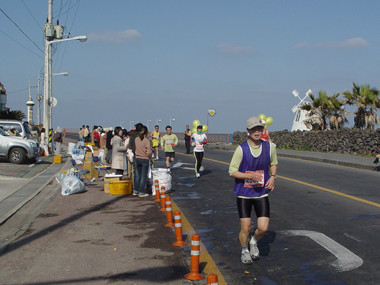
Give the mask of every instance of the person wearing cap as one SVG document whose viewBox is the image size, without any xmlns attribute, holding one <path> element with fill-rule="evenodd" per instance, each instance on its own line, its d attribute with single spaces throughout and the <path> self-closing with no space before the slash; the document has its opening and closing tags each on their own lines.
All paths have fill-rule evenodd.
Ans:
<svg viewBox="0 0 380 285">
<path fill-rule="evenodd" d="M 240 220 L 241 229 L 239 235 L 239 240 L 242 247 L 241 260 L 243 264 L 252 264 L 252 261 L 259 259 L 259 250 L 257 246 L 257 242 L 264 237 L 268 229 L 270 216 L 270 210 L 268 193 L 274 190 L 278 163 L 275 145 L 267 141 L 262 140 L 261 137 L 264 131 L 265 122 L 257 117 L 250 117 L 247 121 L 248 140 L 236 148 L 229 167 L 229 173 L 231 177 L 235 178 L 234 189 L 234 194 L 237 198 L 237 204 Z M 249 236 L 251 228 L 251 213 L 253 207 L 257 218 L 257 227 L 249 241 Z"/>
<path fill-rule="evenodd" d="M 197 129 L 197 133 L 192 134 L 191 139 L 192 146 L 194 147 L 193 151 L 195 159 L 195 169 L 196 177 L 198 178 L 200 177 L 200 173 L 201 165 L 204 153 L 204 145 L 207 144 L 207 136 L 202 132 L 203 126 L 198 124 Z"/>
</svg>

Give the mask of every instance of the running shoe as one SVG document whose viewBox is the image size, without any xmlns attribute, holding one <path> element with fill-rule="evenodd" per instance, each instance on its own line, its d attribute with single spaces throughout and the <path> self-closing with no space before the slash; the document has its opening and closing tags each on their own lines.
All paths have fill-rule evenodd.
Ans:
<svg viewBox="0 0 380 285">
<path fill-rule="evenodd" d="M 204 171 L 204 167 L 202 165 L 200 168 L 200 171 Z"/>
<path fill-rule="evenodd" d="M 200 173 L 196 173 L 196 177 L 199 178 L 200 177 Z"/>
<path fill-rule="evenodd" d="M 136 196 L 140 194 L 136 191 L 133 191 L 133 195 Z"/>
<path fill-rule="evenodd" d="M 150 195 L 146 193 L 140 193 L 139 196 L 140 198 L 144 197 L 148 197 Z"/>
<path fill-rule="evenodd" d="M 257 246 L 257 243 L 250 243 L 250 254 L 253 260 L 255 260 L 259 259 L 259 250 Z"/>
<path fill-rule="evenodd" d="M 248 265 L 252 264 L 253 261 L 251 257 L 250 252 L 246 251 L 244 252 L 242 252 L 241 255 L 241 262 L 244 264 Z"/>
</svg>

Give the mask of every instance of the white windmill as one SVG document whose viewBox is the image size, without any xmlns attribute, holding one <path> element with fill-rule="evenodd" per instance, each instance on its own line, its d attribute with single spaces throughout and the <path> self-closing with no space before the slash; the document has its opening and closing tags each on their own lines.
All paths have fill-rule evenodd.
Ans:
<svg viewBox="0 0 380 285">
<path fill-rule="evenodd" d="M 308 114 L 309 112 L 305 110 L 301 109 L 301 106 L 308 104 L 310 104 L 310 102 L 306 101 L 306 99 L 311 97 L 308 97 L 312 94 L 312 90 L 310 88 L 306 93 L 306 94 L 304 98 L 299 97 L 299 93 L 296 89 L 292 91 L 292 94 L 300 100 L 300 102 L 292 108 L 292 112 L 296 114 L 295 115 L 292 126 L 291 131 L 295 131 L 299 130 L 304 131 L 310 131 L 312 127 L 307 127 L 304 122 L 305 120 L 309 119 Z"/>
</svg>

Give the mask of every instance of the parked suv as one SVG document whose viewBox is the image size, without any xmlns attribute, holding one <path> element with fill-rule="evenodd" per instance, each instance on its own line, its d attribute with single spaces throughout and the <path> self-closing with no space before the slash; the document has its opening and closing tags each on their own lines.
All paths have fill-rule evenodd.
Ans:
<svg viewBox="0 0 380 285">
<path fill-rule="evenodd" d="M 8 132 L 12 129 L 16 129 L 18 135 L 24 138 L 30 139 L 31 137 L 31 133 L 29 128 L 29 124 L 26 122 L 24 122 L 16 120 L 0 120 L 0 128 L 4 128 L 2 129 L 6 132 Z"/>
<path fill-rule="evenodd" d="M 0 127 L 0 157 L 6 157 L 10 162 L 18 164 L 23 163 L 27 158 L 32 159 L 37 158 L 41 153 L 41 149 L 37 141 L 29 139 L 19 136 L 11 136 L 7 133 Z"/>
</svg>

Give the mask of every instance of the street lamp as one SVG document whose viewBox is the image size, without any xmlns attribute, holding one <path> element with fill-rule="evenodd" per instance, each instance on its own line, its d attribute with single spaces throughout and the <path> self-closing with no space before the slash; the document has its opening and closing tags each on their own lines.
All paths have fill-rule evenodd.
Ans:
<svg viewBox="0 0 380 285">
<path fill-rule="evenodd" d="M 149 131 L 149 123 L 153 121 L 150 120 L 145 121 L 147 122 L 147 125 L 146 125 Z"/>
<path fill-rule="evenodd" d="M 134 125 L 134 121 L 130 121 L 130 131 L 132 128 L 133 123 Z"/>
<path fill-rule="evenodd" d="M 163 120 L 159 119 L 157 119 L 156 121 L 156 125 L 158 125 L 158 123 L 159 123 Z"/>
<path fill-rule="evenodd" d="M 55 76 L 60 75 L 67 76 L 70 74 L 67 72 L 62 72 L 58 73 L 54 73 L 51 75 Z"/>
<path fill-rule="evenodd" d="M 175 118 L 171 118 L 170 116 L 169 122 L 169 126 L 172 126 L 172 122 L 175 122 Z"/>
<path fill-rule="evenodd" d="M 45 61 L 44 84 L 44 89 L 43 108 L 44 112 L 43 125 L 48 132 L 52 127 L 52 105 L 51 107 L 52 98 L 51 100 L 52 94 L 52 54 L 51 49 L 52 51 L 51 45 L 55 43 L 59 43 L 67 41 L 76 40 L 83 42 L 87 40 L 87 36 L 77 36 L 77 37 L 62 39 L 53 40 L 49 41 L 46 37 L 45 40 Z"/>
</svg>

